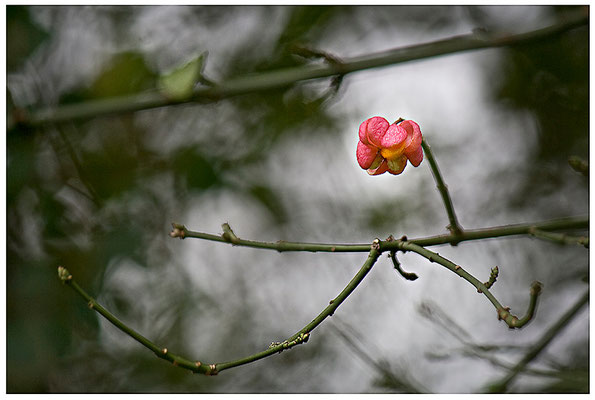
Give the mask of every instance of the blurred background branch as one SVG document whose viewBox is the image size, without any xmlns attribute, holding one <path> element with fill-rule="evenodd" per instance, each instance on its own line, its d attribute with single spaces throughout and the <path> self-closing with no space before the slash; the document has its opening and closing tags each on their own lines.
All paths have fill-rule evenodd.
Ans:
<svg viewBox="0 0 595 400">
<path fill-rule="evenodd" d="M 542 336 L 526 351 L 524 355 L 513 368 L 511 368 L 507 375 L 500 380 L 490 385 L 489 392 L 496 393 L 501 393 L 506 392 L 509 387 L 516 378 L 518 374 L 522 372 L 532 360 L 536 358 L 550 343 L 569 323 L 589 301 L 589 289 L 557 320 L 557 322 L 544 332 Z"/>
<path fill-rule="evenodd" d="M 586 10 L 581 10 L 573 16 L 547 27 L 518 34 L 504 34 L 479 30 L 473 33 L 427 43 L 351 58 L 347 58 L 321 66 L 310 64 L 297 67 L 259 73 L 230 79 L 212 86 L 198 87 L 188 97 L 172 98 L 158 91 L 151 91 L 130 96 L 117 97 L 33 110 L 16 109 L 9 113 L 7 124 L 9 130 L 16 124 L 34 126 L 95 117 L 110 114 L 130 112 L 193 102 L 210 102 L 233 96 L 288 87 L 298 82 L 338 75 L 342 76 L 357 71 L 393 65 L 405 62 L 465 51 L 496 47 L 522 45 L 546 39 L 588 23 L 589 19 Z"/>
</svg>

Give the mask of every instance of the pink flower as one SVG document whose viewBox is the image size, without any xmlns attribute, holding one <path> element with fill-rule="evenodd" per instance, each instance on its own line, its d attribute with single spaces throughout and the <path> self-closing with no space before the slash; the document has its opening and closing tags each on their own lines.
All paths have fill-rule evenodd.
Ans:
<svg viewBox="0 0 595 400">
<path fill-rule="evenodd" d="M 361 168 L 366 169 L 370 175 L 378 175 L 387 172 L 397 175 L 403 172 L 408 159 L 415 168 L 423 161 L 422 134 L 418 124 L 411 120 L 399 121 L 390 125 L 387 120 L 381 117 L 375 116 L 364 121 L 359 128 L 359 141 L 357 145 L 357 159 Z"/>
</svg>

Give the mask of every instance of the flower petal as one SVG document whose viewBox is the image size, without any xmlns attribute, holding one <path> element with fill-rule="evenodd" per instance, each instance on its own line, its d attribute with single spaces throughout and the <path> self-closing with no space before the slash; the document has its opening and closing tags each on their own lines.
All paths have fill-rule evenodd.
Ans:
<svg viewBox="0 0 595 400">
<path fill-rule="evenodd" d="M 414 167 L 415 167 L 419 166 L 423 159 L 423 150 L 421 146 L 419 146 L 412 152 L 405 151 L 405 153 L 404 153 Z"/>
<path fill-rule="evenodd" d="M 367 145 L 358 140 L 356 152 L 357 160 L 359 164 L 362 169 L 368 169 L 373 163 L 379 153 L 378 149 L 372 146 Z"/>
<path fill-rule="evenodd" d="M 407 132 L 402 126 L 393 124 L 388 127 L 388 128 L 381 141 L 381 148 L 385 148 L 385 149 L 397 147 L 402 145 L 405 140 L 408 136 Z"/>
<path fill-rule="evenodd" d="M 359 135 L 360 141 L 365 144 L 380 147 L 381 141 L 389 126 L 389 124 L 387 120 L 381 117 L 377 116 L 370 118 L 363 122 L 362 123 L 359 128 Z"/>
<path fill-rule="evenodd" d="M 387 160 L 388 168 L 388 172 L 394 175 L 397 175 L 403 172 L 407 162 L 407 157 L 403 155 L 403 156 L 396 158 L 392 160 Z"/>
<path fill-rule="evenodd" d="M 417 151 L 417 147 L 421 146 L 422 139 L 422 135 L 421 130 L 418 124 L 411 120 L 406 120 L 402 122 L 399 126 L 406 130 L 409 141 L 406 146 L 405 152 L 413 153 Z"/>
</svg>

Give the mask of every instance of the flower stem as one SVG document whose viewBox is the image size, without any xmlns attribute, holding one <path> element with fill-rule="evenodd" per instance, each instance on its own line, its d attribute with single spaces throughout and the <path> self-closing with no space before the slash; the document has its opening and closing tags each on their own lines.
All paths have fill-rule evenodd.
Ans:
<svg viewBox="0 0 595 400">
<path fill-rule="evenodd" d="M 422 148 L 427 158 L 438 189 L 441 195 L 448 216 L 449 222 L 448 229 L 455 238 L 451 243 L 453 245 L 457 244 L 456 238 L 462 236 L 464 231 L 457 219 L 452 201 L 448 191 L 448 188 L 443 179 L 431 149 L 425 138 L 422 141 Z"/>
</svg>

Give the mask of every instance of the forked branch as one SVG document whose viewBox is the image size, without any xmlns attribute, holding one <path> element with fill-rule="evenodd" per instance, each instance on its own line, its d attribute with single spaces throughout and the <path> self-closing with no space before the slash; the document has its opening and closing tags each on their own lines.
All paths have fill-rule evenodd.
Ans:
<svg viewBox="0 0 595 400">
<path fill-rule="evenodd" d="M 207 375 L 215 375 L 223 370 L 247 364 L 286 350 L 309 340 L 310 333 L 328 317 L 332 315 L 341 304 L 355 289 L 371 269 L 380 255 L 379 248 L 380 242 L 377 238 L 369 248 L 368 258 L 355 276 L 341 292 L 329 304 L 321 313 L 302 329 L 283 342 L 274 342 L 264 351 L 233 361 L 217 363 L 206 363 L 199 361 L 193 361 L 170 352 L 165 348 L 160 347 L 121 321 L 83 290 L 73 278 L 69 271 L 62 266 L 58 267 L 58 275 L 62 282 L 72 288 L 88 303 L 89 307 L 97 312 L 122 331 L 150 350 L 160 358 L 170 362 L 176 366 Z"/>
</svg>

